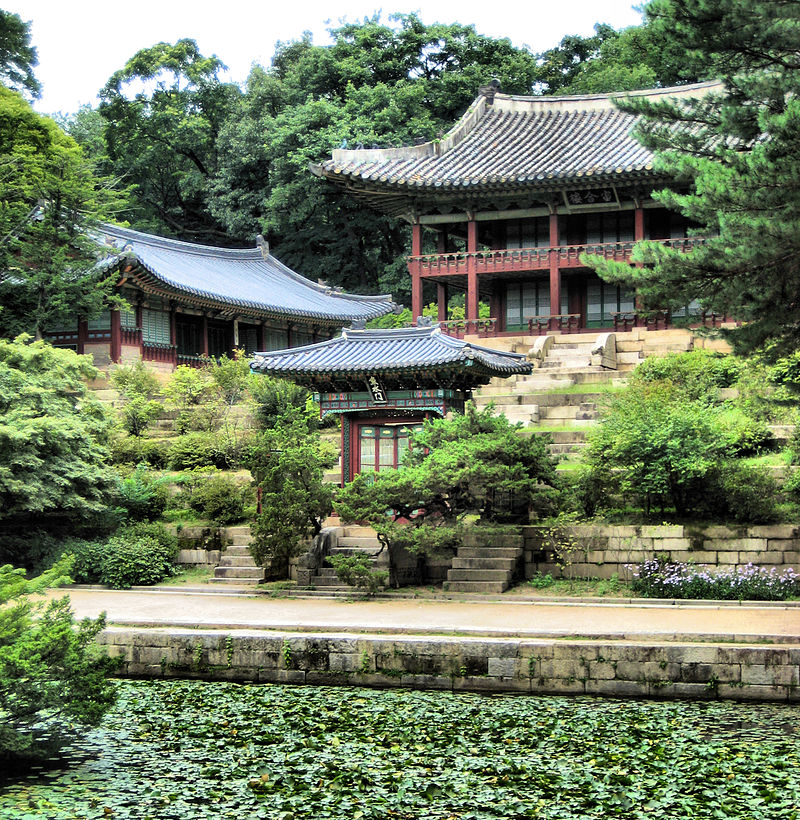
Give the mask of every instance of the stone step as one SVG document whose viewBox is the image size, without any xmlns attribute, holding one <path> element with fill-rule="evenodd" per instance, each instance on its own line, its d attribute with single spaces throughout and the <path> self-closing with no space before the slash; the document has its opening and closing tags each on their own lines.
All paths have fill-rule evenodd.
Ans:
<svg viewBox="0 0 800 820">
<path fill-rule="evenodd" d="M 555 418 L 546 418 L 540 419 L 539 426 L 545 430 L 550 427 L 554 428 L 558 428 L 567 424 L 571 427 L 590 427 L 597 424 L 597 417 L 593 418 L 579 418 L 575 417 L 571 419 Z"/>
<path fill-rule="evenodd" d="M 490 570 L 509 571 L 513 572 L 516 566 L 517 562 L 516 558 L 480 557 L 469 558 L 463 557 L 457 557 L 452 559 L 452 570 Z"/>
<path fill-rule="evenodd" d="M 227 535 L 231 537 L 240 536 L 250 536 L 251 532 L 249 525 L 238 525 L 236 526 L 230 526 L 226 528 Z"/>
<path fill-rule="evenodd" d="M 557 370 L 560 372 L 569 372 L 575 370 L 591 367 L 591 358 L 588 356 L 579 358 L 576 357 L 551 359 L 549 356 L 542 364 L 540 369 L 549 370 Z"/>
<path fill-rule="evenodd" d="M 375 531 L 370 526 L 362 525 L 348 525 L 341 528 L 341 533 L 339 537 L 366 537 L 377 538 Z"/>
<path fill-rule="evenodd" d="M 574 442 L 570 443 L 553 443 L 548 448 L 551 455 L 565 455 L 579 452 L 588 445 L 584 442 Z"/>
<path fill-rule="evenodd" d="M 228 545 L 225 549 L 225 555 L 233 557 L 250 556 L 249 547 L 245 545 Z"/>
<path fill-rule="evenodd" d="M 318 587 L 333 587 L 339 589 L 353 589 L 353 588 L 341 582 L 335 574 L 331 576 L 319 575 L 313 576 L 310 582 L 310 585 Z"/>
<path fill-rule="evenodd" d="M 540 407 L 540 417 L 543 419 L 563 419 L 590 418 L 597 418 L 597 412 L 596 405 L 592 403 L 588 403 L 580 405 L 571 405 Z"/>
<path fill-rule="evenodd" d="M 336 571 L 334 567 L 330 566 L 322 566 L 317 569 L 317 576 L 322 577 L 337 577 Z"/>
<path fill-rule="evenodd" d="M 443 590 L 450 592 L 473 593 L 501 593 L 508 589 L 509 585 L 507 581 L 448 581 L 443 582 Z"/>
<path fill-rule="evenodd" d="M 264 576 L 264 569 L 259 567 L 252 566 L 248 567 L 240 567 L 236 566 L 232 567 L 219 566 L 215 568 L 214 578 L 241 579 L 254 579 L 263 580 Z"/>
<path fill-rule="evenodd" d="M 457 559 L 474 559 L 487 557 L 493 559 L 516 559 L 521 555 L 522 551 L 519 547 L 459 547 L 457 553 Z"/>
<path fill-rule="evenodd" d="M 246 535 L 235 535 L 230 537 L 231 545 L 236 546 L 240 546 L 247 547 L 252 541 L 252 537 L 249 533 Z"/>
<path fill-rule="evenodd" d="M 255 586 L 262 582 L 265 578 L 253 578 L 249 579 L 221 577 L 213 577 L 209 579 L 211 583 L 226 584 L 241 586 Z"/>
<path fill-rule="evenodd" d="M 575 429 L 569 430 L 559 430 L 549 431 L 545 428 L 539 428 L 534 431 L 534 435 L 548 434 L 551 438 L 553 444 L 570 444 L 584 442 L 586 434 L 585 430 L 579 430 Z"/>
<path fill-rule="evenodd" d="M 337 549 L 348 548 L 350 551 L 380 549 L 380 543 L 375 535 L 366 535 L 362 536 L 345 536 L 337 538 Z"/>
<path fill-rule="evenodd" d="M 254 569 L 258 568 L 251 555 L 236 556 L 229 555 L 227 550 L 220 558 L 219 566 L 224 567 L 249 567 Z"/>
<path fill-rule="evenodd" d="M 511 570 L 499 569 L 461 569 L 455 568 L 448 570 L 447 577 L 447 581 L 475 581 L 479 582 L 494 581 L 509 583 L 513 574 Z"/>
<path fill-rule="evenodd" d="M 358 547 L 337 545 L 337 546 L 330 549 L 330 555 L 344 555 L 363 554 L 369 557 L 378 555 L 381 550 L 380 544 L 374 544 L 370 546 L 362 546 Z"/>
</svg>

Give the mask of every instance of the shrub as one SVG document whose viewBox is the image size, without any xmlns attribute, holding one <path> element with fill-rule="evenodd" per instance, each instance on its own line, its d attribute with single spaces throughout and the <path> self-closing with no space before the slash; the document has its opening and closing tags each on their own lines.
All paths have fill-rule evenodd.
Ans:
<svg viewBox="0 0 800 820">
<path fill-rule="evenodd" d="M 216 526 L 223 526 L 241 521 L 244 517 L 247 494 L 247 488 L 241 486 L 233 478 L 222 475 L 210 475 L 206 474 L 195 479 L 190 486 L 190 496 L 189 501 L 190 507 Z"/>
<path fill-rule="evenodd" d="M 136 464 L 145 463 L 156 469 L 162 469 L 167 466 L 167 447 L 169 442 L 128 435 L 128 436 L 118 438 L 112 442 L 111 449 L 112 461 L 117 464 Z"/>
<path fill-rule="evenodd" d="M 744 567 L 732 568 L 715 572 L 699 568 L 686 563 L 671 563 L 661 558 L 655 558 L 633 567 L 632 589 L 645 597 L 693 599 L 748 600 L 783 600 L 800 595 L 800 576 L 790 567 L 780 572 L 774 567 L 769 570 L 749 563 Z"/>
<path fill-rule="evenodd" d="M 156 583 L 174 574 L 175 568 L 173 562 L 177 552 L 177 541 L 174 536 L 170 536 L 162 526 L 150 524 L 140 525 L 121 529 L 107 543 L 105 556 L 102 564 L 101 581 L 112 588 L 125 589 L 135 585 L 148 585 Z"/>
<path fill-rule="evenodd" d="M 338 578 L 345 584 L 363 589 L 367 595 L 373 595 L 380 590 L 385 588 L 388 577 L 388 572 L 381 570 L 372 570 L 368 556 L 360 553 L 355 553 L 350 555 L 331 555 L 328 559 L 335 570 Z"/>
<path fill-rule="evenodd" d="M 770 448 L 774 445 L 774 436 L 764 421 L 757 420 L 744 414 L 741 410 L 734 409 L 722 412 L 718 417 L 721 431 L 726 440 L 728 454 L 732 457 L 753 455 Z"/>
<path fill-rule="evenodd" d="M 167 507 L 168 499 L 168 492 L 163 480 L 151 475 L 145 465 L 139 464 L 132 473 L 120 482 L 119 496 L 121 505 L 126 512 L 129 519 L 133 521 L 151 521 L 159 518 Z"/>
<path fill-rule="evenodd" d="M 142 436 L 152 421 L 160 417 L 162 410 L 162 406 L 157 400 L 149 400 L 141 396 L 135 396 L 124 404 L 122 410 L 122 424 L 127 433 L 132 436 Z"/>
<path fill-rule="evenodd" d="M 115 701 L 115 688 L 107 678 L 117 665 L 102 652 L 94 640 L 104 626 L 104 617 L 75 623 L 67 596 L 46 605 L 34 602 L 31 594 L 66 582 L 71 563 L 66 558 L 38 578 L 27 581 L 23 570 L 0 565 L 0 630 L 2 653 L 0 674 L 0 761 L 51 756 L 58 746 L 75 739 L 89 726 L 97 725 L 105 712 Z"/>
<path fill-rule="evenodd" d="M 715 401 L 718 389 L 731 387 L 736 383 L 743 369 L 742 361 L 733 356 L 709 352 L 702 350 L 695 350 L 690 352 L 672 353 L 665 356 L 649 357 L 636 367 L 632 375 L 632 381 L 638 384 L 660 382 L 670 384 L 686 397 L 695 400 L 708 400 Z"/>
<path fill-rule="evenodd" d="M 311 393 L 305 388 L 288 381 L 271 377 L 254 374 L 251 378 L 250 389 L 254 404 L 256 418 L 261 429 L 267 430 L 275 427 L 279 417 L 292 407 L 301 411 L 305 408 Z"/>
<path fill-rule="evenodd" d="M 151 369 L 146 366 L 143 362 L 139 361 L 134 364 L 115 368 L 111 374 L 111 380 L 118 391 L 126 398 L 142 397 L 146 399 L 152 399 L 160 394 L 160 386 L 157 378 Z"/>
<path fill-rule="evenodd" d="M 189 470 L 205 467 L 227 468 L 233 465 L 232 457 L 220 443 L 217 437 L 206 433 L 195 432 L 178 436 L 169 447 L 166 456 L 169 467 L 175 470 Z"/>
<path fill-rule="evenodd" d="M 718 474 L 716 482 L 709 482 L 704 494 L 706 508 L 710 517 L 717 517 L 745 524 L 765 524 L 775 521 L 779 515 L 776 499 L 779 494 L 779 487 L 769 471 L 763 468 L 750 466 L 728 461 Z"/>
<path fill-rule="evenodd" d="M 79 539 L 67 539 L 62 546 L 62 556 L 70 555 L 74 558 L 70 575 L 75 583 L 98 583 L 101 579 L 102 564 L 106 551 L 106 543 L 102 541 L 90 541 Z"/>
</svg>

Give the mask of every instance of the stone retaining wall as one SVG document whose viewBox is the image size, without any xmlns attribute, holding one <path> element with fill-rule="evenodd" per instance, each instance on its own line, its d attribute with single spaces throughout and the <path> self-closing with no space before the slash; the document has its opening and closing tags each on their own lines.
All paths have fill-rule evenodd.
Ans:
<svg viewBox="0 0 800 820">
<path fill-rule="evenodd" d="M 488 693 L 583 694 L 624 697 L 719 698 L 738 700 L 800 701 L 800 645 L 755 645 L 676 643 L 538 639 L 393 636 L 334 634 L 305 635 L 247 630 L 139 629 L 110 626 L 97 639 L 123 661 L 120 675 L 135 677 L 185 677 L 221 680 L 479 691 Z"/>
<path fill-rule="evenodd" d="M 552 528 L 531 526 L 523 528 L 525 543 L 525 575 L 528 579 L 538 572 L 577 578 L 609 578 L 614 575 L 628 579 L 631 573 L 627 567 L 662 554 L 675 562 L 690 562 L 719 569 L 744 566 L 751 563 L 768 568 L 791 567 L 800 572 L 800 525 L 780 525 L 733 528 L 722 526 L 695 527 L 675 525 L 639 526 L 611 526 L 586 525 Z M 553 558 L 557 552 L 561 555 L 560 561 Z"/>
</svg>

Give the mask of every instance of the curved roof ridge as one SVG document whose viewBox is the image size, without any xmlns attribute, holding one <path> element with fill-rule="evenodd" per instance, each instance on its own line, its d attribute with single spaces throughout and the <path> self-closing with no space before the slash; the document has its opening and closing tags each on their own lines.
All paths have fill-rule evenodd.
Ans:
<svg viewBox="0 0 800 820">
<path fill-rule="evenodd" d="M 354 165 L 401 160 L 423 159 L 429 157 L 441 157 L 457 146 L 469 136 L 485 115 L 493 111 L 518 114 L 566 111 L 592 111 L 615 110 L 614 101 L 628 96 L 641 97 L 697 97 L 724 86 L 721 80 L 712 80 L 697 83 L 659 88 L 597 94 L 571 95 L 512 95 L 496 93 L 492 105 L 482 93 L 470 105 L 462 116 L 441 139 L 428 141 L 418 145 L 367 149 L 333 149 L 332 154 L 332 163 L 346 163 Z M 320 172 L 322 164 L 312 164 L 312 171 Z"/>
<path fill-rule="evenodd" d="M 104 223 L 101 228 L 101 234 L 116 236 L 121 239 L 125 239 L 154 247 L 206 256 L 215 256 L 234 257 L 242 259 L 256 259 L 262 257 L 261 251 L 258 247 L 248 248 L 224 248 L 196 243 L 145 233 L 129 228 Z"/>
</svg>

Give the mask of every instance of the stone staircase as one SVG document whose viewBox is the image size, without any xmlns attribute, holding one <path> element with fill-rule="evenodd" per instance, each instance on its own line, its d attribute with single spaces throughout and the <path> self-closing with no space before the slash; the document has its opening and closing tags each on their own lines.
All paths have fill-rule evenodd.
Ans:
<svg viewBox="0 0 800 820">
<path fill-rule="evenodd" d="M 452 567 L 447 574 L 447 579 L 443 584 L 443 590 L 451 592 L 474 593 L 501 593 L 508 589 L 513 579 L 520 573 L 523 556 L 522 540 L 520 536 L 512 536 L 502 543 L 495 542 L 479 544 L 471 538 L 458 548 L 457 555 L 452 561 Z"/>
<path fill-rule="evenodd" d="M 317 567 L 309 578 L 307 586 L 332 592 L 353 592 L 354 588 L 341 582 L 328 558 L 333 555 L 351 555 L 357 553 L 365 555 L 369 558 L 373 569 L 384 568 L 382 558 L 387 558 L 385 551 L 381 554 L 381 546 L 373 529 L 367 526 L 350 525 L 335 527 L 332 536 L 333 543 L 323 561 L 322 565 Z"/>
<path fill-rule="evenodd" d="M 254 586 L 262 582 L 265 577 L 265 571 L 263 567 L 257 566 L 249 551 L 248 547 L 251 542 L 251 535 L 249 525 L 227 527 L 227 533 L 232 542 L 225 550 L 221 556 L 219 565 L 215 568 L 214 577 L 210 580 L 217 583 Z"/>
</svg>

